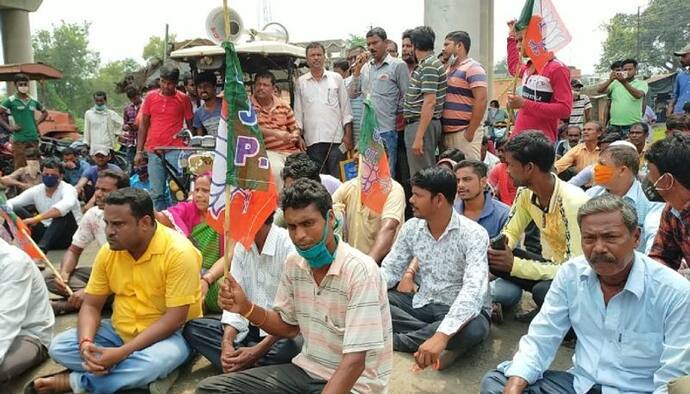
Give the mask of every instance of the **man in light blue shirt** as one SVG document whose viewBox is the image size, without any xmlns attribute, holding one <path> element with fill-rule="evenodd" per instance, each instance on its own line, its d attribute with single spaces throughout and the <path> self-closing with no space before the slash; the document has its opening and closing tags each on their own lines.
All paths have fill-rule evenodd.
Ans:
<svg viewBox="0 0 690 394">
<path fill-rule="evenodd" d="M 636 176 L 639 170 L 639 155 L 633 144 L 622 141 L 610 146 L 600 153 L 598 162 L 594 166 L 594 186 L 585 193 L 591 197 L 609 193 L 622 197 L 624 201 L 636 209 L 639 226 L 641 230 L 640 243 L 637 248 L 639 252 L 647 254 L 651 248 L 659 226 L 659 220 L 648 220 L 649 212 L 658 210 L 660 206 L 663 207 L 663 203 L 650 201 L 645 194 L 641 185 Z"/>
<path fill-rule="evenodd" d="M 519 348 L 512 361 L 503 363 L 484 377 L 481 384 L 481 393 L 517 393 L 582 394 L 592 392 L 607 394 L 620 393 L 666 393 L 669 381 L 690 374 L 690 320 L 686 319 L 690 311 L 690 283 L 671 269 L 635 251 L 640 235 L 635 209 L 619 197 L 609 193 L 592 199 L 579 208 L 578 217 L 584 255 L 569 261 L 558 271 L 539 313 L 531 323 L 528 334 L 520 340 Z M 547 370 L 554 358 L 564 336 L 572 326 L 578 338 L 572 368 L 566 372 Z"/>
<path fill-rule="evenodd" d="M 690 43 L 680 50 L 681 51 L 674 52 L 674 55 L 679 57 L 681 68 L 677 73 L 674 85 L 673 98 L 668 108 L 668 115 L 675 114 L 684 114 L 684 104 L 690 101 Z"/>
</svg>

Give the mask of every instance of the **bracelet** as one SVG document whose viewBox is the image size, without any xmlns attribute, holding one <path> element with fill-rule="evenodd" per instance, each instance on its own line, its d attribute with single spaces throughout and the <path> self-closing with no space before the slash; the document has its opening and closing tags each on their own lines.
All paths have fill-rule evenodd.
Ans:
<svg viewBox="0 0 690 394">
<path fill-rule="evenodd" d="M 250 309 L 246 314 L 243 314 L 243 317 L 249 320 L 249 317 L 253 312 L 255 308 L 255 304 L 253 302 Z"/>
<path fill-rule="evenodd" d="M 206 276 L 202 276 L 201 279 L 202 281 L 206 282 L 209 287 L 212 286 L 212 282 L 208 280 Z"/>
<path fill-rule="evenodd" d="M 42 214 L 40 214 L 40 213 L 36 215 L 32 218 L 35 219 L 37 221 L 41 221 L 43 217 Z"/>
<path fill-rule="evenodd" d="M 259 324 L 254 324 L 255 327 L 259 328 L 265 324 L 268 318 L 268 312 L 265 308 L 264 311 L 264 317 L 263 321 Z"/>
<path fill-rule="evenodd" d="M 416 273 L 417 272 L 411 269 L 407 269 L 405 272 L 405 274 L 408 274 L 415 275 Z"/>
<path fill-rule="evenodd" d="M 93 343 L 93 339 L 89 337 L 83 337 L 79 342 L 79 349 L 81 350 L 83 344 L 87 342 Z"/>
</svg>

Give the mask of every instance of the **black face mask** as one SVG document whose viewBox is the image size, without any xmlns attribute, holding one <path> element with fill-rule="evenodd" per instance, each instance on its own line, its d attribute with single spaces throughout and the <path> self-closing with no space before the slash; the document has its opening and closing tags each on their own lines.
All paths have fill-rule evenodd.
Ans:
<svg viewBox="0 0 690 394">
<path fill-rule="evenodd" d="M 654 202 L 666 202 L 660 195 L 648 177 L 643 180 L 642 184 L 642 188 L 645 195 L 649 201 Z"/>
</svg>

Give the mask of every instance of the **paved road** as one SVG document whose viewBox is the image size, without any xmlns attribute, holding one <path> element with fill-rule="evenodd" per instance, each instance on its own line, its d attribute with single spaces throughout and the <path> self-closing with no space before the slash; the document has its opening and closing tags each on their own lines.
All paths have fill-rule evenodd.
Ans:
<svg viewBox="0 0 690 394">
<path fill-rule="evenodd" d="M 491 335 L 487 341 L 457 361 L 449 368 L 443 371 L 425 370 L 415 375 L 411 371 L 413 360 L 411 355 L 395 352 L 394 357 L 394 366 L 389 389 L 390 394 L 432 393 L 477 393 L 482 376 L 500 362 L 510 358 L 516 349 L 520 337 L 527 331 L 528 325 L 514 321 L 512 312 L 507 312 L 506 321 L 501 325 L 494 325 L 491 329 Z M 210 365 L 204 358 L 200 358 L 183 369 L 170 394 L 192 394 L 198 382 L 204 378 L 215 374 Z M 56 363 L 48 361 L 0 390 L 9 390 L 8 393 L 21 393 L 24 384 L 35 377 L 55 372 L 61 369 Z M 561 347 L 551 368 L 568 369 L 571 365 L 572 350 Z M 76 315 L 58 316 L 55 331 L 57 333 L 76 326 Z M 86 249 L 79 264 L 86 265 L 91 264 L 96 252 L 94 246 Z M 61 250 L 48 253 L 51 261 L 58 263 L 62 256 Z M 522 307 L 531 308 L 530 296 L 524 296 Z"/>
</svg>

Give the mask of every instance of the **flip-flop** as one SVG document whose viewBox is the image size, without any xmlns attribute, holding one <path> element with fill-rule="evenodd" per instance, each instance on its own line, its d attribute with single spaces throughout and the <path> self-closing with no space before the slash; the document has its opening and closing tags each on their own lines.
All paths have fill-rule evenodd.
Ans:
<svg viewBox="0 0 690 394">
<path fill-rule="evenodd" d="M 29 382 L 24 388 L 24 394 L 37 394 L 37 392 L 34 384 L 36 379 L 40 379 L 53 377 L 62 374 L 71 372 L 69 370 L 65 369 L 55 373 L 43 376 L 38 377 Z M 65 379 L 68 387 L 65 392 L 69 392 L 71 389 L 69 383 L 69 374 L 67 374 Z"/>
</svg>

